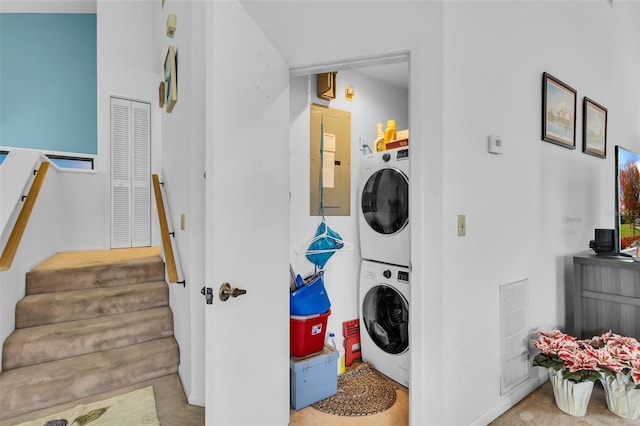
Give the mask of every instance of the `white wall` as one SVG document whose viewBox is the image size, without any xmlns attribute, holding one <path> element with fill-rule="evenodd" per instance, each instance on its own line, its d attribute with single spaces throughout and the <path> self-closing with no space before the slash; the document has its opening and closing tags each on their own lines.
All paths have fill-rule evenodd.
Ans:
<svg viewBox="0 0 640 426">
<path fill-rule="evenodd" d="M 159 173 L 164 184 L 182 265 L 186 287 L 171 285 L 171 303 L 175 319 L 175 334 L 181 349 L 180 374 L 188 400 L 191 404 L 204 405 L 204 299 L 199 290 L 204 284 L 204 222 L 205 146 L 204 142 L 205 124 L 205 103 L 204 2 L 167 1 L 156 22 L 157 26 L 153 30 L 159 42 L 155 60 L 156 64 L 162 64 L 169 44 L 174 45 L 176 49 L 178 68 L 178 100 L 170 114 L 160 110 L 162 130 L 162 167 Z M 174 38 L 165 36 L 165 24 L 169 14 L 176 14 L 177 24 Z M 180 230 L 180 214 L 185 214 L 185 230 Z"/>
<path fill-rule="evenodd" d="M 96 7 L 97 19 L 98 101 L 98 155 L 95 166 L 96 170 L 104 175 L 102 188 L 96 188 L 96 198 L 102 197 L 106 213 L 110 211 L 110 97 L 121 97 L 151 104 L 151 173 L 158 173 L 162 154 L 160 147 L 161 133 L 161 117 L 158 105 L 158 85 L 162 79 L 163 59 L 158 59 L 159 42 L 161 35 L 157 27 L 160 19 L 160 3 L 148 0 L 132 2 L 122 1 L 107 1 L 99 0 Z M 155 209 L 152 203 L 152 245 L 160 245 L 159 226 Z M 104 220 L 103 228 L 105 248 L 110 247 L 110 220 Z"/>
<path fill-rule="evenodd" d="M 310 102 L 351 112 L 351 191 L 349 216 L 325 216 L 328 226 L 340 234 L 343 239 L 354 244 L 354 251 L 338 251 L 328 261 L 325 272 L 325 287 L 331 302 L 331 314 L 328 320 L 327 329 L 342 337 L 342 322 L 358 318 L 358 285 L 361 259 L 359 247 L 358 214 L 360 202 L 359 177 L 360 164 L 363 153 L 360 149 L 360 139 L 372 147 L 377 133 L 376 123 L 382 122 L 385 127 L 387 119 L 396 119 L 397 129 L 406 129 L 408 125 L 408 94 L 406 90 L 385 84 L 353 71 L 339 70 L 337 77 L 337 98 L 329 102 L 317 97 L 317 81 L 315 75 L 310 76 L 292 77 L 290 81 L 290 185 L 291 189 L 290 212 L 290 261 L 294 271 L 304 277 L 314 272 L 314 265 L 303 256 L 295 253 L 315 235 L 321 217 L 309 215 L 310 184 L 309 180 L 310 154 Z M 357 92 L 351 102 L 344 99 L 344 87 L 352 84 Z"/>
<path fill-rule="evenodd" d="M 586 250 L 596 228 L 614 228 L 614 145 L 619 144 L 636 151 L 640 149 L 638 92 L 639 88 L 638 2 L 615 2 L 615 8 L 604 2 L 538 2 L 445 2 L 444 123 L 444 253 L 444 346 L 451 348 L 444 365 L 449 379 L 444 398 L 448 423 L 468 424 L 500 404 L 499 285 L 528 277 L 530 285 L 530 328 L 571 327 L 565 302 L 572 280 L 572 254 Z M 541 95 L 542 73 L 546 71 L 578 90 L 576 149 L 571 150 L 541 141 Z M 582 100 L 585 95 L 608 108 L 607 159 L 601 159 L 582 153 Z M 487 153 L 487 135 L 496 134 L 503 137 L 504 154 L 498 156 Z M 465 399 L 466 409 L 461 411 L 457 384 L 465 383 L 475 390 L 473 398 Z M 456 237 L 456 214 L 467 214 L 467 237 Z M 468 367 L 473 366 L 473 381 Z M 536 368 L 533 375 L 543 373 Z"/>
</svg>

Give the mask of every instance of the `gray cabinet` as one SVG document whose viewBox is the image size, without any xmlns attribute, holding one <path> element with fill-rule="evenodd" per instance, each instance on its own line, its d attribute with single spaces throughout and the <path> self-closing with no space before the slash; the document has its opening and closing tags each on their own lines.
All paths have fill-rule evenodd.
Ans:
<svg viewBox="0 0 640 426">
<path fill-rule="evenodd" d="M 573 297 L 574 319 L 574 334 L 580 338 L 588 338 L 610 330 L 615 333 L 640 338 L 640 262 L 635 262 L 630 258 L 599 256 L 588 252 L 574 256 L 574 280 Z"/>
</svg>

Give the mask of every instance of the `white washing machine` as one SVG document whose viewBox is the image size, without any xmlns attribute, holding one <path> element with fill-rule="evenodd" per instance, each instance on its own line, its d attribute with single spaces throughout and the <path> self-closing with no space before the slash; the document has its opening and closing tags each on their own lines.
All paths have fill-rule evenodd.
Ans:
<svg viewBox="0 0 640 426">
<path fill-rule="evenodd" d="M 410 266 L 409 190 L 409 148 L 405 147 L 366 155 L 362 161 L 359 184 L 360 192 L 359 228 L 362 258 L 402 266 Z"/>
<path fill-rule="evenodd" d="M 363 260 L 361 268 L 359 296 L 360 318 L 360 335 L 362 359 L 370 363 L 375 369 L 399 383 L 409 388 L 410 376 L 409 325 L 409 307 L 410 293 L 409 268 Z"/>
</svg>

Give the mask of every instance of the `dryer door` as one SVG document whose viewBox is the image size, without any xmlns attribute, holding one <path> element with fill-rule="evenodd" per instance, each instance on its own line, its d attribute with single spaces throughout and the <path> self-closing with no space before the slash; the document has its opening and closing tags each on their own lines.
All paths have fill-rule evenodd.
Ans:
<svg viewBox="0 0 640 426">
<path fill-rule="evenodd" d="M 369 335 L 379 348 L 390 354 L 399 354 L 405 352 L 409 345 L 409 307 L 406 298 L 395 288 L 384 285 L 376 285 L 369 290 L 363 299 L 362 316 L 366 329 Z"/>
<path fill-rule="evenodd" d="M 401 170 L 390 168 L 384 168 L 374 173 L 367 181 L 362 190 L 361 206 L 363 215 L 369 226 L 378 233 L 388 235 L 394 234 L 401 231 L 408 224 L 409 216 L 408 178 Z"/>
</svg>

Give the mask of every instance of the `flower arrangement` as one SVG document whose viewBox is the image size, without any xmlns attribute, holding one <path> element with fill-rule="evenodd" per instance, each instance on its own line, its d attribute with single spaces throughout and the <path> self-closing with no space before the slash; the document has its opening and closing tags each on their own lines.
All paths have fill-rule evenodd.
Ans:
<svg viewBox="0 0 640 426">
<path fill-rule="evenodd" d="M 597 358 L 591 355 L 591 345 L 586 341 L 579 340 L 556 329 L 548 331 L 542 331 L 536 332 L 539 339 L 531 343 L 541 352 L 534 357 L 533 365 L 552 369 L 562 373 L 563 378 L 576 382 L 595 381 L 601 378 L 600 370 L 598 365 Z"/>
<path fill-rule="evenodd" d="M 541 352 L 534 357 L 533 365 L 552 369 L 556 371 L 561 371 L 563 377 L 574 382 L 593 381 L 603 378 L 603 375 L 613 377 L 620 375 L 628 376 L 633 382 L 636 389 L 640 389 L 640 343 L 635 339 L 610 332 L 585 340 L 579 340 L 558 330 L 552 330 L 535 332 L 540 337 L 531 343 Z"/>
<path fill-rule="evenodd" d="M 610 331 L 599 336 L 596 336 L 590 340 L 590 347 L 587 349 L 591 357 L 595 358 L 600 370 L 603 374 L 614 378 L 620 376 L 626 376 L 633 385 L 635 389 L 640 389 L 640 343 L 634 338 L 618 335 Z"/>
<path fill-rule="evenodd" d="M 556 329 L 536 332 L 538 339 L 531 342 L 540 352 L 534 357 L 533 365 L 547 368 L 554 391 L 555 402 L 561 410 L 575 416 L 583 416 L 595 381 L 599 379 L 603 386 L 609 410 L 620 417 L 632 420 L 640 419 L 640 343 L 635 339 L 610 332 L 585 340 L 579 340 Z"/>
</svg>

